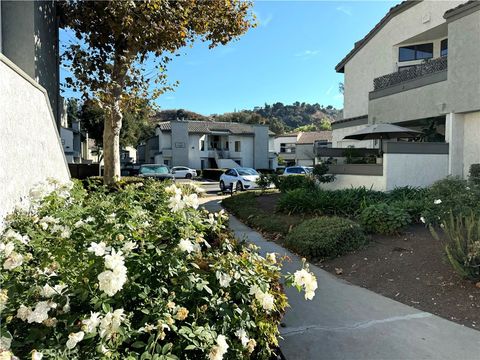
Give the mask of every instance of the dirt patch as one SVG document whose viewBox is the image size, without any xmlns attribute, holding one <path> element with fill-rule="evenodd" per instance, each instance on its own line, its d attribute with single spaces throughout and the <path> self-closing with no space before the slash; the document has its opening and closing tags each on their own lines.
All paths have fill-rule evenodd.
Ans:
<svg viewBox="0 0 480 360">
<path fill-rule="evenodd" d="M 372 242 L 366 248 L 344 256 L 318 264 L 326 270 L 352 283 L 369 289 L 375 292 L 403 303 L 473 328 L 480 329 L 480 289 L 474 284 L 459 277 L 453 270 L 444 255 L 442 243 L 434 239 L 428 230 L 421 226 L 412 226 L 403 236 L 372 236 Z"/>
</svg>

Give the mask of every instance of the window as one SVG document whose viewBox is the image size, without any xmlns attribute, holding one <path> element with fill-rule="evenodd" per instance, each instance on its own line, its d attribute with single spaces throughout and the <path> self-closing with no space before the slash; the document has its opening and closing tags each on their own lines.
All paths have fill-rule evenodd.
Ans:
<svg viewBox="0 0 480 360">
<path fill-rule="evenodd" d="M 445 39 L 441 41 L 441 45 L 440 56 L 447 56 L 448 54 L 448 39 Z"/>
<path fill-rule="evenodd" d="M 229 141 L 226 141 L 225 144 L 225 148 L 223 149 L 228 150 L 229 150 Z"/>
<path fill-rule="evenodd" d="M 294 154 L 295 152 L 295 144 L 293 143 L 281 143 L 280 146 L 280 152 L 283 153 L 289 153 Z"/>
<path fill-rule="evenodd" d="M 168 160 L 164 160 L 164 165 L 165 165 L 169 166 L 170 165 L 170 161 Z"/>
<path fill-rule="evenodd" d="M 205 142 L 204 140 L 200 140 L 200 151 L 204 151 L 205 149 Z"/>
<path fill-rule="evenodd" d="M 239 141 L 235 141 L 235 152 L 240 152 L 241 150 L 241 142 Z"/>
<path fill-rule="evenodd" d="M 425 44 L 421 44 L 402 47 L 399 48 L 399 62 L 406 61 L 419 60 L 424 59 L 428 59 L 433 57 L 433 43 L 427 43 Z"/>
<path fill-rule="evenodd" d="M 229 170 L 225 173 L 225 174 L 229 176 L 237 176 L 236 172 L 234 171 L 236 170 L 231 169 Z"/>
</svg>

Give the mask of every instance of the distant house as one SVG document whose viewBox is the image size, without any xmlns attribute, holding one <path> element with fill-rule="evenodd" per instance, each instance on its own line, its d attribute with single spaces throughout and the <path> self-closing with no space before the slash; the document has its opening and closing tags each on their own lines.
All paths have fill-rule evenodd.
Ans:
<svg viewBox="0 0 480 360">
<path fill-rule="evenodd" d="M 332 131 L 319 131 L 317 132 L 303 132 L 279 135 L 276 136 L 274 142 L 274 148 L 280 159 L 284 161 L 286 166 L 298 165 L 303 166 L 313 166 L 316 162 L 316 149 L 320 147 L 327 147 L 331 146 L 332 136 Z"/>
<path fill-rule="evenodd" d="M 424 144 L 409 142 L 405 144 L 385 143 L 383 151 L 386 155 L 383 160 L 384 168 L 383 175 L 390 178 L 377 187 L 388 189 L 396 185 L 424 186 L 448 175 L 467 176 L 471 164 L 480 162 L 480 50 L 480 1 L 405 1 L 391 9 L 377 25 L 362 39 L 356 42 L 353 49 L 336 65 L 336 71 L 344 74 L 344 119 L 333 123 L 333 147 L 373 147 L 379 145 L 372 140 L 363 142 L 344 140 L 345 136 L 374 123 L 391 123 L 425 132 Z M 401 176 L 394 179 L 393 174 Z"/>
<path fill-rule="evenodd" d="M 160 122 L 156 128 L 156 135 L 137 148 L 137 163 L 151 163 L 164 164 L 170 166 L 186 166 L 197 169 L 211 168 L 252 167 L 258 169 L 270 169 L 276 167 L 276 158 L 273 148 L 273 134 L 265 125 L 253 125 L 238 123 L 207 121 L 178 120 L 174 121 Z"/>
</svg>

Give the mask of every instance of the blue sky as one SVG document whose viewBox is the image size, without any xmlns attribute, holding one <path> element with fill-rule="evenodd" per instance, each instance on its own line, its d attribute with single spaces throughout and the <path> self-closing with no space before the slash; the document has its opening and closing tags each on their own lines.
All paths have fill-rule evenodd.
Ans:
<svg viewBox="0 0 480 360">
<path fill-rule="evenodd" d="M 338 90 L 338 83 L 343 81 L 343 76 L 335 72 L 334 67 L 351 49 L 355 41 L 360 40 L 385 14 L 397 1 L 258 1 L 253 8 L 260 23 L 257 28 L 252 29 L 238 40 L 228 45 L 209 50 L 205 44 L 199 43 L 185 50 L 169 64 L 168 72 L 170 81 L 179 81 L 179 85 L 174 92 L 164 93 L 156 102 L 163 109 L 186 109 L 206 115 L 248 109 L 268 103 L 281 102 L 288 104 L 296 101 L 343 107 L 343 99 Z"/>
</svg>

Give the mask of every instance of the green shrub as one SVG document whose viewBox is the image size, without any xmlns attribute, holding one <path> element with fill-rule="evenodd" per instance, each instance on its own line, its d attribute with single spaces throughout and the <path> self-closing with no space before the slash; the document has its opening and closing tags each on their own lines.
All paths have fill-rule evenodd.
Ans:
<svg viewBox="0 0 480 360">
<path fill-rule="evenodd" d="M 390 202 L 389 205 L 395 207 L 402 209 L 406 211 L 410 217 L 411 221 L 417 223 L 421 222 L 424 211 L 425 213 L 426 204 L 424 199 L 415 200 L 411 199 L 407 199 L 405 200 Z"/>
<path fill-rule="evenodd" d="M 361 213 L 359 218 L 362 225 L 367 231 L 382 234 L 395 234 L 411 222 L 410 216 L 406 210 L 396 206 L 385 203 L 380 203 L 375 205 L 371 205 L 365 208 Z"/>
<path fill-rule="evenodd" d="M 299 219 L 289 215 L 267 212 L 258 208 L 257 199 L 257 195 L 253 192 L 244 192 L 223 199 L 222 204 L 225 208 L 236 216 L 237 216 L 245 223 L 250 226 L 265 232 L 275 234 L 281 234 L 286 235 L 293 226 L 298 224 Z"/>
<path fill-rule="evenodd" d="M 461 216 L 450 214 L 448 218 L 442 221 L 442 228 L 446 238 L 445 252 L 448 259 L 455 271 L 465 278 L 475 281 L 480 281 L 480 219 L 477 215 L 473 214 L 466 216 Z M 433 227 L 430 227 L 433 236 L 438 240 L 441 240 Z"/>
<path fill-rule="evenodd" d="M 347 219 L 336 217 L 320 217 L 304 221 L 290 232 L 285 239 L 285 246 L 303 256 L 318 258 L 335 257 L 357 249 L 365 244 L 367 240 L 360 226 L 356 223 Z"/>
<path fill-rule="evenodd" d="M 294 214 L 311 213 L 325 215 L 334 215 L 348 217 L 356 217 L 362 209 L 368 206 L 385 200 L 387 197 L 386 193 L 369 190 L 364 187 L 347 189 L 330 191 L 318 188 L 312 190 L 307 188 L 299 189 L 282 194 L 277 205 L 279 211 Z"/>
<path fill-rule="evenodd" d="M 274 174 L 268 174 L 260 173 L 260 175 L 257 181 L 257 185 L 263 190 L 267 189 L 268 188 L 273 184 L 273 180 L 272 176 L 277 176 Z"/>
<path fill-rule="evenodd" d="M 129 185 L 133 184 L 137 184 L 145 182 L 145 178 L 134 176 L 123 176 L 113 185 L 108 186 L 107 188 L 115 190 L 121 189 Z M 104 186 L 103 177 L 99 176 L 93 176 L 82 180 L 82 185 L 83 183 L 84 188 L 90 191 L 95 191 Z"/>
<path fill-rule="evenodd" d="M 326 163 L 322 163 L 314 166 L 312 173 L 313 177 L 320 183 L 326 183 L 333 182 L 335 178 L 335 176 L 331 174 L 329 174 L 329 167 Z"/>
<path fill-rule="evenodd" d="M 274 178 L 277 183 L 275 185 L 283 194 L 289 191 L 301 188 L 308 189 L 315 189 L 316 186 L 315 181 L 311 176 L 305 175 L 292 175 L 288 176 L 278 176 Z"/>
<path fill-rule="evenodd" d="M 226 359 L 269 359 L 278 343 L 278 326 L 288 303 L 282 289 L 281 265 L 257 255 L 256 247 L 238 243 L 226 229 L 227 217 L 223 212 L 212 214 L 198 208 L 197 195 L 184 193 L 176 186 L 148 180 L 143 183 L 127 185 L 117 191 L 87 191 L 78 183 L 60 184 L 56 182 L 42 184 L 31 191 L 32 207 L 18 210 L 7 218 L 5 231 L 0 234 L 0 262 L 3 266 L 0 277 L 0 315 L 1 353 L 9 359 L 12 352 L 19 358 L 41 357 L 48 359 L 205 359 L 211 357 L 220 342 L 229 344 L 224 354 Z M 305 296 L 311 299 L 315 278 L 310 274 Z M 286 275 L 285 284 L 292 285 L 293 275 Z"/>
<path fill-rule="evenodd" d="M 470 215 L 472 212 L 480 215 L 480 185 L 458 178 L 450 177 L 435 183 L 429 188 L 425 199 L 426 203 L 423 215 L 427 223 L 436 224 L 440 223 L 445 219 L 449 218 L 450 213 L 457 215 Z"/>
<path fill-rule="evenodd" d="M 202 178 L 210 180 L 219 181 L 220 177 L 225 171 L 225 169 L 203 169 L 201 173 Z"/>
<path fill-rule="evenodd" d="M 387 193 L 388 195 L 388 201 L 393 202 L 397 201 L 412 200 L 423 200 L 427 196 L 428 190 L 424 188 L 413 187 L 409 186 L 403 187 L 397 187 Z"/>
<path fill-rule="evenodd" d="M 480 164 L 472 164 L 470 167 L 469 176 L 469 180 L 474 183 L 476 184 L 480 184 Z"/>
</svg>

